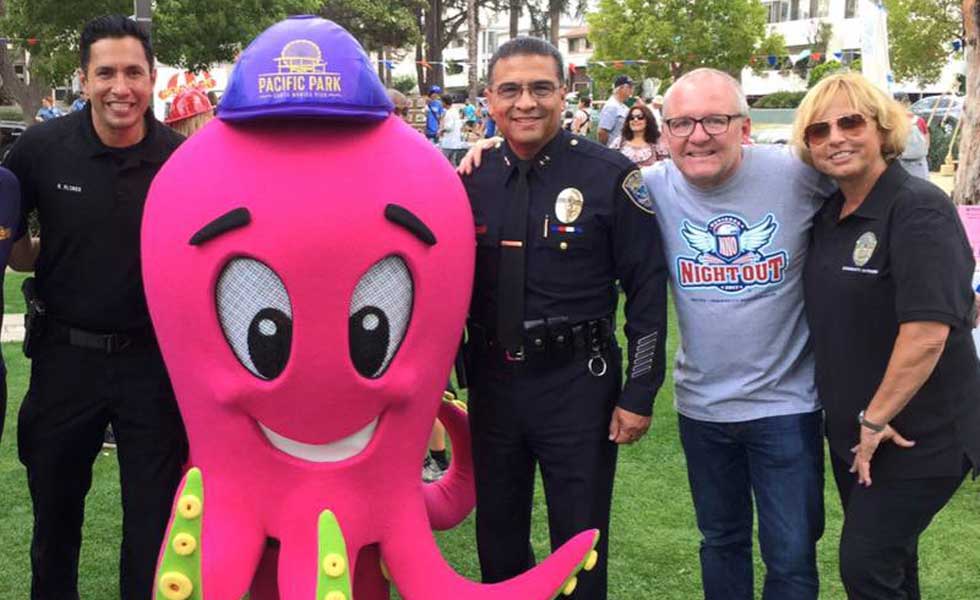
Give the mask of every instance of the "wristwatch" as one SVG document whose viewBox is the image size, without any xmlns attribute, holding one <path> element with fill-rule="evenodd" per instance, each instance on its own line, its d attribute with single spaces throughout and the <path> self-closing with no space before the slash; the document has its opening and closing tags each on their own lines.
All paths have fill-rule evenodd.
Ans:
<svg viewBox="0 0 980 600">
<path fill-rule="evenodd" d="M 885 430 L 887 424 L 878 424 L 870 421 L 865 418 L 865 410 L 861 410 L 858 414 L 857 419 L 859 424 L 864 427 L 868 428 L 876 433 L 880 433 Z"/>
</svg>

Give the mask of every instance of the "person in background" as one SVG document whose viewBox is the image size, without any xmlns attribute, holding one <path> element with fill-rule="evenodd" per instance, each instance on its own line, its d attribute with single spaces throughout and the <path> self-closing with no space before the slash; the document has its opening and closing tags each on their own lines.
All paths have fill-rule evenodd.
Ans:
<svg viewBox="0 0 980 600">
<path fill-rule="evenodd" d="M 59 117 L 63 116 L 63 112 L 56 106 L 53 99 L 46 95 L 42 100 L 42 107 L 37 112 L 35 116 L 35 122 L 40 123 Z"/>
<path fill-rule="evenodd" d="M 452 108 L 453 101 L 451 96 L 447 94 L 442 97 L 443 115 L 439 130 L 439 145 L 447 159 L 456 167 L 468 147 L 463 135 L 463 121 L 460 110 Z"/>
<path fill-rule="evenodd" d="M 439 133 L 443 115 L 445 111 L 443 103 L 440 97 L 442 90 L 441 86 L 434 85 L 429 88 L 428 101 L 426 107 L 426 120 L 425 137 L 435 144 L 439 146 Z"/>
<path fill-rule="evenodd" d="M 639 167 L 649 166 L 658 161 L 668 157 L 667 153 L 662 150 L 660 143 L 661 134 L 653 114 L 647 106 L 640 104 L 635 104 L 630 110 L 626 121 L 621 132 L 619 150 Z"/>
<path fill-rule="evenodd" d="M 650 107 L 651 111 L 655 118 L 657 125 L 662 128 L 663 122 L 662 110 L 664 99 L 662 95 L 657 95 L 651 100 Z"/>
<path fill-rule="evenodd" d="M 84 108 L 88 100 L 86 92 L 84 90 L 80 90 L 77 97 L 72 104 L 69 112 L 75 112 Z"/>
<path fill-rule="evenodd" d="M 588 136 L 591 125 L 591 114 L 590 110 L 591 104 L 591 98 L 582 95 L 579 99 L 578 106 L 576 110 L 572 121 L 571 130 L 573 134 L 584 136 Z"/>
<path fill-rule="evenodd" d="M 615 78 L 613 92 L 602 108 L 599 118 L 597 137 L 599 143 L 611 148 L 617 143 L 628 113 L 628 107 L 626 103 L 633 93 L 633 81 L 628 75 L 621 75 Z"/>
<path fill-rule="evenodd" d="M 169 114 L 164 122 L 184 137 L 189 137 L 209 122 L 214 116 L 214 107 L 205 93 L 194 87 L 182 90 L 178 93 L 171 104 Z"/>
<path fill-rule="evenodd" d="M 905 145 L 905 149 L 900 157 L 901 164 L 911 174 L 929 181 L 929 173 L 928 156 L 930 144 L 930 135 L 927 123 L 924 119 L 909 110 L 910 102 L 908 94 L 901 94 L 900 101 L 911 123 Z"/>
<path fill-rule="evenodd" d="M 917 541 L 938 511 L 949 501 L 969 471 L 980 473 L 980 366 L 971 333 L 976 312 L 971 281 L 975 265 L 964 228 L 951 201 L 940 188 L 919 177 L 912 177 L 899 163 L 911 124 L 905 109 L 857 72 L 828 76 L 808 92 L 797 111 L 791 140 L 802 160 L 839 184 L 815 218 L 811 243 L 804 267 L 805 304 L 816 360 L 816 384 L 823 403 L 833 474 L 845 514 L 839 549 L 841 579 L 849 599 L 920 599 Z"/>
<path fill-rule="evenodd" d="M 403 93 L 396 89 L 392 88 L 388 88 L 386 91 L 394 107 L 393 113 L 404 120 L 408 123 L 411 124 L 409 117 L 411 104 L 408 98 Z"/>
</svg>

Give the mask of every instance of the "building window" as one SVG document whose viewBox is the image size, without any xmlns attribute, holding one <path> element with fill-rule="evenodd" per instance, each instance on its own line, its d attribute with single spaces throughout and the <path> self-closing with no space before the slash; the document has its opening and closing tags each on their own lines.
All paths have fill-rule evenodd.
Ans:
<svg viewBox="0 0 980 600">
<path fill-rule="evenodd" d="M 587 37 L 576 37 L 574 38 L 569 38 L 569 52 L 576 53 L 587 52 L 592 46 Z"/>
<path fill-rule="evenodd" d="M 810 5 L 809 18 L 818 18 L 827 17 L 829 14 L 829 0 L 810 0 L 809 5 Z"/>
<path fill-rule="evenodd" d="M 853 18 L 857 17 L 857 8 L 858 0 L 845 0 L 845 18 Z"/>
<path fill-rule="evenodd" d="M 767 3 L 768 15 L 768 23 L 778 23 L 788 21 L 790 12 L 790 0 L 775 0 Z"/>
<path fill-rule="evenodd" d="M 494 31 L 486 31 L 485 53 L 491 54 L 496 51 L 499 45 L 498 36 L 498 32 Z"/>
</svg>

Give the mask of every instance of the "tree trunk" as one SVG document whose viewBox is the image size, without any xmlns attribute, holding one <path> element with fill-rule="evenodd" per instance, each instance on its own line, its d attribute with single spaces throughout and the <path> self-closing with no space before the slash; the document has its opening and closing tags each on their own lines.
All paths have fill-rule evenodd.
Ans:
<svg viewBox="0 0 980 600">
<path fill-rule="evenodd" d="M 7 44 L 3 42 L 0 46 L 0 76 L 4 92 L 16 100 L 23 113 L 25 122 L 29 126 L 35 123 L 34 116 L 41 106 L 41 100 L 49 91 L 43 81 L 36 77 L 30 77 L 30 85 L 26 84 L 17 77 L 14 66 L 17 54 L 8 51 Z M 6 12 L 5 0 L 0 0 L 0 16 L 5 16 Z"/>
<path fill-rule="evenodd" d="M 965 55 L 967 65 L 966 86 L 967 87 L 959 141 L 959 163 L 953 197 L 957 204 L 980 204 L 980 3 L 976 0 L 963 0 L 964 29 L 966 41 Z"/>
<path fill-rule="evenodd" d="M 562 4 L 561 0 L 549 0 L 549 31 L 550 43 L 557 48 L 559 43 L 560 25 L 562 10 Z"/>
<path fill-rule="evenodd" d="M 426 88 L 432 85 L 438 85 L 444 88 L 444 80 L 445 66 L 442 59 L 443 43 L 441 23 L 442 19 L 442 0 L 429 0 L 429 5 L 426 14 L 426 36 L 425 59 L 431 64 L 432 68 L 428 70 Z"/>
<path fill-rule="evenodd" d="M 478 58 L 479 36 L 477 13 L 476 0 L 467 0 L 467 26 L 468 48 L 468 63 L 467 67 L 468 79 L 468 100 L 475 105 L 477 93 L 478 71 Z"/>
<path fill-rule="evenodd" d="M 509 5 L 509 35 L 510 39 L 517 37 L 519 32 L 519 22 L 521 11 L 521 4 L 520 0 L 510 0 Z"/>
</svg>

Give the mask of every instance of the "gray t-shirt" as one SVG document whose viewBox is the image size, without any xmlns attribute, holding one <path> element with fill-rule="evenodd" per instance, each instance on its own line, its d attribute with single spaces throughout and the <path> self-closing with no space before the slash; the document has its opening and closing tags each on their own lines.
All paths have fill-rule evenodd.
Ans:
<svg viewBox="0 0 980 600">
<path fill-rule="evenodd" d="M 670 160 L 643 169 L 644 180 L 651 193 L 671 275 L 671 286 L 682 335 L 675 368 L 675 403 L 678 411 L 689 418 L 713 422 L 734 422 L 815 411 L 820 408 L 814 381 L 814 362 L 804 310 L 802 274 L 813 218 L 825 195 L 833 189 L 829 182 L 783 147 L 744 146 L 742 162 L 736 173 L 719 187 L 705 191 L 688 183 Z"/>
<path fill-rule="evenodd" d="M 607 143 L 607 147 L 614 148 L 618 146 L 619 139 L 622 135 L 623 127 L 629 112 L 629 107 L 619 101 L 615 96 L 611 96 L 603 106 L 600 113 L 598 127 L 609 132 L 609 138 Z"/>
</svg>

